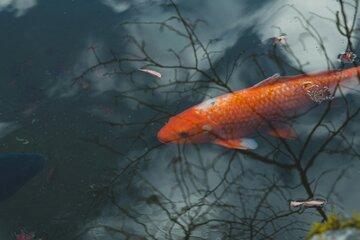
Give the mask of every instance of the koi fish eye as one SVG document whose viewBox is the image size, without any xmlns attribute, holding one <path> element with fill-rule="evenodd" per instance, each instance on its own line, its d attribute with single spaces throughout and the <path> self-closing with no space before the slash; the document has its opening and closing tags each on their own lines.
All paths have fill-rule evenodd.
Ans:
<svg viewBox="0 0 360 240">
<path fill-rule="evenodd" d="M 186 132 L 180 132 L 179 135 L 181 138 L 185 138 L 189 137 L 189 134 Z"/>
</svg>

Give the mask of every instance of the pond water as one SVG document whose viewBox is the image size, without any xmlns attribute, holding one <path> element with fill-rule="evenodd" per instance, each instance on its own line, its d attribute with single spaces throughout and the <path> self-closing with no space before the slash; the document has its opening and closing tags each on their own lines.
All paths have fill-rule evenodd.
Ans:
<svg viewBox="0 0 360 240">
<path fill-rule="evenodd" d="M 314 222 L 325 221 L 328 215 L 333 213 L 349 216 L 359 211 L 359 147 L 358 126 L 359 98 L 357 84 L 345 87 L 336 98 L 328 96 L 314 104 L 314 108 L 290 121 L 297 134 L 294 140 L 276 138 L 265 134 L 250 136 L 256 140 L 258 147 L 252 150 L 232 149 L 211 143 L 197 144 L 164 144 L 158 140 L 157 133 L 171 117 L 207 99 L 250 87 L 271 76 L 279 77 L 357 67 L 357 62 L 340 62 L 337 56 L 347 51 L 357 54 L 358 30 L 357 0 L 345 5 L 343 1 L 317 0 L 228 0 L 222 1 L 200 0 L 131 0 L 0 0 L 0 141 L 1 153 L 39 153 L 45 160 L 44 166 L 15 193 L 0 202 L 0 239 L 19 239 L 20 232 L 27 232 L 30 239 L 106 239 L 304 239 Z M 290 200 L 326 199 L 325 206 L 314 208 L 290 208 Z M 12 184 L 0 176 L 0 186 Z M 206 124 L 205 131 L 214 130 Z M 330 94 L 328 89 L 319 93 Z M 137 69 L 153 70 L 146 72 Z"/>
</svg>

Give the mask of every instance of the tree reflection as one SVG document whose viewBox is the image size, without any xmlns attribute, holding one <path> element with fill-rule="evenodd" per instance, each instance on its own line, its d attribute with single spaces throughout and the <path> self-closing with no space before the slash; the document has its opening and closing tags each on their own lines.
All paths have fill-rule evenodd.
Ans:
<svg viewBox="0 0 360 240">
<path fill-rule="evenodd" d="M 173 9 L 173 15 L 163 21 L 135 21 L 122 23 L 118 28 L 149 28 L 176 35 L 183 46 L 160 51 L 167 51 L 168 56 L 172 56 L 172 61 L 162 61 L 146 43 L 131 35 L 126 36 L 129 53 L 119 56 L 112 51 L 109 59 L 103 60 L 93 51 L 98 62 L 72 80 L 74 87 L 79 86 L 98 70 L 105 71 L 103 77 L 110 76 L 124 82 L 124 88 L 114 96 L 116 104 L 133 104 L 135 119 L 107 120 L 103 122 L 115 131 L 132 133 L 126 142 L 129 150 L 125 152 L 116 147 L 118 139 L 103 141 L 98 138 L 85 140 L 120 156 L 120 168 L 112 172 L 110 184 L 95 190 L 95 201 L 106 201 L 110 203 L 110 214 L 102 220 L 91 222 L 78 238 L 86 234 L 95 238 L 102 235 L 120 236 L 124 239 L 282 239 L 285 235 L 303 239 L 314 220 L 326 221 L 330 208 L 289 209 L 289 200 L 299 197 L 305 198 L 324 197 L 331 206 L 341 208 L 336 195 L 336 186 L 343 179 L 351 165 L 345 165 L 340 169 L 326 164 L 329 158 L 359 159 L 358 142 L 352 131 L 360 109 L 340 88 L 341 97 L 318 106 L 292 122 L 297 126 L 311 121 L 311 126 L 301 129 L 300 137 L 295 141 L 262 137 L 261 148 L 255 151 L 224 149 L 216 146 L 198 145 L 163 145 L 156 142 L 154 136 L 164 121 L 178 112 L 187 104 L 193 104 L 210 95 L 217 95 L 233 91 L 233 83 L 238 80 L 235 72 L 245 64 L 252 64 L 266 77 L 262 64 L 266 61 L 275 64 L 282 75 L 291 75 L 295 73 L 305 73 L 303 64 L 288 44 L 280 50 L 278 45 L 273 45 L 261 54 L 239 50 L 232 59 L 221 58 L 213 47 L 220 39 L 202 40 L 197 31 L 205 22 L 197 19 L 191 20 L 184 16 L 178 5 L 171 1 L 167 8 Z M 348 48 L 354 52 L 354 35 L 358 30 L 355 24 L 359 2 L 338 0 L 340 11 L 334 12 L 334 19 L 324 19 L 337 26 L 339 33 L 346 39 Z M 322 56 L 326 59 L 328 70 L 335 69 L 335 59 L 328 54 L 321 35 L 308 19 L 293 5 L 283 5 L 287 10 L 297 12 L 297 20 L 305 31 L 320 47 Z M 134 66 L 157 70 L 166 76 L 160 80 L 139 79 L 139 73 Z M 295 60 L 290 62 L 281 51 L 285 52 Z M 315 14 L 316 18 L 324 18 Z"/>
</svg>

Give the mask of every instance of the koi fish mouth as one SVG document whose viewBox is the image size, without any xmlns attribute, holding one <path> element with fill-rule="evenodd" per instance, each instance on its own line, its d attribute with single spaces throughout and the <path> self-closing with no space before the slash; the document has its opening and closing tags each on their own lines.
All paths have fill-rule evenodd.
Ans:
<svg viewBox="0 0 360 240">
<path fill-rule="evenodd" d="M 157 135 L 158 140 L 162 143 L 169 143 L 174 142 L 175 138 L 174 140 L 172 137 L 169 133 L 168 127 L 165 125 L 164 127 L 160 129 Z"/>
</svg>

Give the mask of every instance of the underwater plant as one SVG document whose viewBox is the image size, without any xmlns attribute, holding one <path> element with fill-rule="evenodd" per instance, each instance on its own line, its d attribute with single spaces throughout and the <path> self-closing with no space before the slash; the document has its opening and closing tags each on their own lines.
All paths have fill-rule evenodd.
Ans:
<svg viewBox="0 0 360 240">
<path fill-rule="evenodd" d="M 326 240 L 325 235 L 336 234 L 344 235 L 349 234 L 355 235 L 355 233 L 357 237 L 360 237 L 360 214 L 353 214 L 353 216 L 349 218 L 346 218 L 341 216 L 337 214 L 331 214 L 330 216 L 329 214 L 327 221 L 323 222 L 317 222 L 312 225 L 307 237 L 308 240 L 313 239 L 315 238 L 313 237 L 320 236 L 317 238 Z M 329 239 L 338 239 L 333 237 L 329 237 Z M 349 231 L 341 231 L 339 230 L 351 230 Z"/>
</svg>

